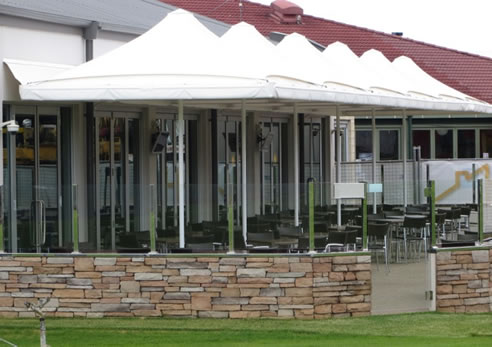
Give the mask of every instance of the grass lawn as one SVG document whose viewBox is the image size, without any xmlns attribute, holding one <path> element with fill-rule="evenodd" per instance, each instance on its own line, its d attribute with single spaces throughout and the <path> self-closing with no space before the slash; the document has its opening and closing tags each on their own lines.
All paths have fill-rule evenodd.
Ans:
<svg viewBox="0 0 492 347">
<path fill-rule="evenodd" d="M 47 318 L 47 342 L 52 346 L 204 346 L 260 346 L 265 345 L 288 346 L 376 346 L 384 345 L 393 346 L 414 346 L 418 345 L 439 346 L 492 346 L 492 314 L 477 314 L 473 315 L 425 313 L 387 316 L 378 316 L 359 318 L 303 321 L 297 320 L 275 320 L 271 319 L 245 320 L 141 318 L 70 319 Z M 0 337 L 20 346 L 39 346 L 39 321 L 34 319 L 0 319 Z"/>
</svg>

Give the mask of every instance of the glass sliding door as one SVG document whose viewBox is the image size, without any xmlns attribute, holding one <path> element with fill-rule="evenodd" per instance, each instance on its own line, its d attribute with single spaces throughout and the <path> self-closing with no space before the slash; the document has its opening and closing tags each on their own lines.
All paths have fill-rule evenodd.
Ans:
<svg viewBox="0 0 492 347">
<path fill-rule="evenodd" d="M 262 196 L 263 200 L 262 209 L 263 214 L 278 214 L 282 209 L 282 195 L 283 191 L 282 186 L 282 134 L 283 136 L 282 127 L 283 123 L 277 120 L 270 120 L 262 123 L 262 135 L 265 140 L 263 141 L 261 150 L 262 160 L 263 183 Z"/>
<path fill-rule="evenodd" d="M 138 223 L 139 199 L 140 188 L 139 184 L 138 151 L 138 139 L 139 127 L 138 114 L 115 112 L 99 112 L 96 121 L 97 140 L 96 145 L 97 156 L 96 171 L 98 176 L 97 181 L 97 228 L 96 233 L 97 249 L 114 250 L 118 247 L 125 248 L 137 248 L 136 242 L 128 244 L 128 241 L 137 238 L 133 233 L 139 231 Z"/>
<path fill-rule="evenodd" d="M 306 183 L 309 178 L 313 178 L 316 186 L 315 193 L 315 205 L 322 205 L 324 200 L 322 185 L 323 184 L 322 155 L 323 152 L 322 147 L 321 119 L 310 119 L 306 119 L 304 126 L 304 172 Z M 306 194 L 304 203 L 307 207 L 307 194 Z"/>
<path fill-rule="evenodd" d="M 59 115 L 52 115 L 40 114 L 38 118 L 38 141 L 39 147 L 37 181 L 38 179 L 37 198 L 41 203 L 41 206 L 43 215 L 39 217 L 44 229 L 43 239 L 45 246 L 49 248 L 62 247 L 63 243 L 61 229 L 61 208 L 60 204 L 61 198 L 61 183 L 59 159 Z"/>
<path fill-rule="evenodd" d="M 159 136 L 161 136 L 161 147 L 158 152 L 155 152 L 156 158 L 157 180 L 157 226 L 160 235 L 177 235 L 178 225 L 178 213 L 179 209 L 178 204 L 179 187 L 178 172 L 178 151 L 177 116 L 174 114 L 160 114 L 155 121 L 154 126 L 153 145 Z M 195 200 L 198 190 L 197 179 L 192 168 L 194 164 L 191 158 L 195 155 L 197 148 L 196 133 L 197 121 L 195 116 L 189 115 L 185 115 L 184 128 L 184 163 L 185 191 L 184 195 L 185 199 L 185 221 L 186 225 L 198 222 L 198 215 L 197 211 L 198 207 Z"/>
<path fill-rule="evenodd" d="M 11 250 L 11 241 L 9 238 L 9 233 L 10 227 L 9 222 L 10 208 L 11 210 L 10 188 L 11 186 L 9 176 L 10 165 L 9 164 L 9 154 L 8 150 L 9 146 L 9 142 L 11 135 L 10 136 L 5 127 L 2 130 L 3 172 L 3 184 L 0 188 L 0 203 L 2 207 L 1 212 L 4 215 L 0 215 L 1 221 L 3 222 L 4 248 L 6 250 Z M 3 106 L 2 104 L 3 112 L 2 112 L 4 120 L 10 119 L 10 106 L 5 104 Z"/>
<path fill-rule="evenodd" d="M 35 174 L 36 169 L 35 146 L 36 139 L 35 132 L 35 112 L 31 114 L 20 114 L 16 115 L 15 119 L 20 126 L 19 131 L 16 135 L 15 144 L 15 175 L 16 215 L 16 219 L 18 246 L 20 251 L 33 251 L 33 246 L 37 248 L 40 241 L 40 237 L 39 214 L 41 212 L 37 206 L 36 190 L 37 184 Z"/>
<path fill-rule="evenodd" d="M 227 206 L 231 201 L 234 208 L 233 212 L 234 216 L 235 224 L 239 225 L 241 222 L 241 190 L 240 186 L 241 178 L 241 122 L 235 118 L 231 117 L 220 117 L 217 122 L 217 148 L 213 150 L 217 150 L 218 170 L 218 203 L 219 221 L 227 221 Z"/>
<path fill-rule="evenodd" d="M 54 252 L 60 249 L 66 242 L 62 235 L 61 211 L 62 191 L 61 186 L 60 143 L 59 132 L 60 122 L 59 109 L 46 107 L 26 107 L 18 106 L 13 108 L 13 114 L 11 118 L 16 120 L 19 125 L 19 131 L 14 135 L 8 135 L 3 138 L 8 170 L 4 171 L 8 187 L 6 193 L 9 197 L 8 216 L 8 250 L 14 252 Z"/>
</svg>

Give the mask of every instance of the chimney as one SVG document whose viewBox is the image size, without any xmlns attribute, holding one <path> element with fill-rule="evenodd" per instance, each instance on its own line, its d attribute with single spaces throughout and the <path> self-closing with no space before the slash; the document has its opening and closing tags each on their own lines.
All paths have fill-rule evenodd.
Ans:
<svg viewBox="0 0 492 347">
<path fill-rule="evenodd" d="M 270 15 L 273 18 L 281 24 L 302 24 L 303 9 L 297 5 L 289 1 L 285 0 L 276 0 L 271 3 L 271 7 L 272 11 Z"/>
</svg>

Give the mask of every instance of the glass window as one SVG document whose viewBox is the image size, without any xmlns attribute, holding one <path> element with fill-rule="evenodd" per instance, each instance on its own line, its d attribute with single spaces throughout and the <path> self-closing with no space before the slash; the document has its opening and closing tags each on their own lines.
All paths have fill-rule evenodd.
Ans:
<svg viewBox="0 0 492 347">
<path fill-rule="evenodd" d="M 310 127 L 311 127 L 310 123 L 305 123 L 304 126 L 304 160 L 305 164 L 309 164 L 310 163 L 311 153 L 311 148 L 312 150 L 311 144 Z M 309 178 L 309 175 L 305 176 Z"/>
<path fill-rule="evenodd" d="M 379 160 L 399 160 L 399 138 L 397 130 L 379 130 L 379 139 L 380 155 Z"/>
<path fill-rule="evenodd" d="M 430 130 L 413 130 L 412 136 L 413 138 L 413 146 L 420 146 L 421 150 L 421 158 L 424 159 L 430 159 L 430 155 L 431 151 L 430 148 Z"/>
<path fill-rule="evenodd" d="M 480 154 L 483 158 L 484 157 L 492 158 L 492 129 L 482 129 L 484 130 L 480 130 Z"/>
<path fill-rule="evenodd" d="M 313 147 L 313 160 L 316 164 L 320 162 L 320 155 L 321 137 L 321 133 L 320 124 L 315 122 L 312 126 L 312 133 L 313 139 L 312 143 Z"/>
<path fill-rule="evenodd" d="M 458 158 L 475 158 L 475 129 L 468 129 L 466 130 L 458 130 Z"/>
<path fill-rule="evenodd" d="M 453 133 L 452 129 L 437 129 L 435 132 L 435 159 L 446 159 L 453 158 Z"/>
<path fill-rule="evenodd" d="M 345 127 L 341 127 L 340 132 L 341 153 L 341 161 L 347 161 L 348 156 L 347 149 L 347 142 L 346 129 Z M 338 149 L 338 144 L 336 140 L 336 131 L 334 131 L 333 133 L 335 152 L 335 157 L 334 159 L 336 163 L 336 161 Z"/>
<path fill-rule="evenodd" d="M 372 131 L 370 130 L 356 130 L 356 159 L 365 160 L 372 160 Z"/>
</svg>

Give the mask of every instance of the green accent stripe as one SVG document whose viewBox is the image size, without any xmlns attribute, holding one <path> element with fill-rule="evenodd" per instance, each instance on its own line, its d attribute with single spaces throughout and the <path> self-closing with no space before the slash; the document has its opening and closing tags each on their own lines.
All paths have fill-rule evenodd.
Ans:
<svg viewBox="0 0 492 347">
<path fill-rule="evenodd" d="M 73 215 L 73 251 L 75 252 L 79 252 L 79 241 L 78 222 L 78 213 L 77 209 L 74 209 L 73 212 L 72 217 Z"/>
<path fill-rule="evenodd" d="M 156 250 L 156 235 L 155 220 L 155 216 L 153 210 L 150 213 L 150 229 L 149 227 L 150 233 L 150 246 L 151 252 L 155 252 Z"/>
<path fill-rule="evenodd" d="M 478 209 L 479 215 L 478 214 L 479 220 L 479 226 L 478 224 L 479 230 L 478 229 L 479 234 L 479 243 L 483 242 L 484 234 L 484 214 L 483 193 L 483 179 L 479 179 L 478 181 L 479 205 Z"/>
<path fill-rule="evenodd" d="M 310 253 L 315 251 L 315 247 L 314 224 L 314 183 L 312 180 L 308 183 L 309 201 L 309 249 Z"/>
<path fill-rule="evenodd" d="M 234 252 L 234 224 L 233 205 L 231 200 L 228 205 L 228 228 L 229 248 L 229 252 Z"/>
</svg>

